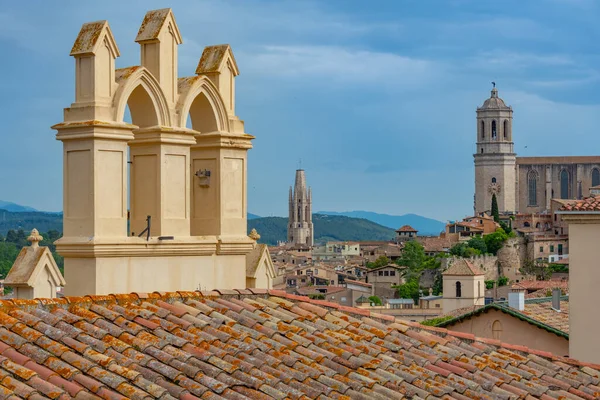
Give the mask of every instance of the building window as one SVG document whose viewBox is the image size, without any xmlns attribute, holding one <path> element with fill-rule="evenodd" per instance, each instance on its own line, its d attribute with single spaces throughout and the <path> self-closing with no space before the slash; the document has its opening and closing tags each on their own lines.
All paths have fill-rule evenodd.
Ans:
<svg viewBox="0 0 600 400">
<path fill-rule="evenodd" d="M 484 140 L 485 138 L 485 124 L 483 120 L 481 122 L 481 140 Z"/>
<path fill-rule="evenodd" d="M 484 153 L 484 149 L 482 147 L 481 149 L 481 153 L 483 154 Z"/>
<path fill-rule="evenodd" d="M 497 139 L 497 129 L 496 122 L 494 119 L 492 122 L 492 129 L 491 136 L 492 134 L 492 139 L 495 140 Z"/>
<path fill-rule="evenodd" d="M 396 271 L 390 271 L 390 276 L 395 276 L 396 275 Z"/>
<path fill-rule="evenodd" d="M 383 271 L 378 271 L 378 276 L 383 276 Z"/>
<path fill-rule="evenodd" d="M 592 186 L 596 186 L 600 185 L 600 171 L 596 168 L 595 167 L 592 171 Z"/>
<path fill-rule="evenodd" d="M 438 303 L 436 304 L 435 305 L 436 308 L 440 308 L 440 304 Z"/>
<path fill-rule="evenodd" d="M 492 183 L 497 183 L 497 179 L 494 177 L 492 177 Z"/>
<path fill-rule="evenodd" d="M 537 204 L 537 175 L 535 171 L 530 171 L 528 175 L 528 205 L 531 206 L 536 206 Z"/>
<path fill-rule="evenodd" d="M 543 253 L 544 249 L 543 251 L 543 246 L 540 246 L 539 251 L 541 253 Z"/>
<path fill-rule="evenodd" d="M 462 286 L 460 281 L 457 281 L 455 285 L 456 285 L 456 296 L 457 298 L 462 297 L 462 293 L 461 286 Z"/>
<path fill-rule="evenodd" d="M 550 245 L 550 252 L 554 252 L 554 245 Z"/>
<path fill-rule="evenodd" d="M 478 282 L 478 296 L 480 299 L 481 295 L 481 282 Z"/>
<path fill-rule="evenodd" d="M 384 276 L 389 276 L 389 271 L 384 271 Z"/>
<path fill-rule="evenodd" d="M 503 125 L 503 131 L 504 139 L 508 139 L 508 120 L 504 120 Z"/>
<path fill-rule="evenodd" d="M 317 269 L 315 269 L 314 272 L 315 275 L 318 275 L 319 274 L 319 270 Z"/>
<path fill-rule="evenodd" d="M 492 327 L 493 339 L 500 340 L 501 338 L 502 329 L 502 325 L 500 321 L 498 320 L 497 320 L 493 322 Z"/>
<path fill-rule="evenodd" d="M 561 195 L 561 199 L 568 199 L 569 197 L 569 175 L 567 171 L 566 170 L 562 170 L 560 174 L 560 181 Z"/>
</svg>

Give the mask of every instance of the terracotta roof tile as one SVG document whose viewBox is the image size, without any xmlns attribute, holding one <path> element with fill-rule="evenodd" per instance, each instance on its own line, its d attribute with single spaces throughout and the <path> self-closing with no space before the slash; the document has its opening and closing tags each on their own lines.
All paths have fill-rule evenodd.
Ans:
<svg viewBox="0 0 600 400">
<path fill-rule="evenodd" d="M 484 273 L 476 266 L 469 260 L 462 258 L 460 258 L 455 260 L 447 270 L 442 273 L 444 275 L 474 276 L 475 275 L 484 275 Z"/>
<path fill-rule="evenodd" d="M 489 399 L 510 398 L 599 398 L 600 367 L 517 346 L 399 320 L 349 307 L 341 307 L 275 291 L 253 294 L 237 291 L 235 295 L 229 292 L 209 299 L 196 292 L 142 296 L 137 295 L 70 298 L 68 310 L 43 301 L 25 305 L 13 302 L 0 317 L 0 398 L 16 396 L 34 399 L 40 395 L 52 398 L 155 398 L 241 398 L 269 399 L 330 398 L 384 399 L 406 397 L 459 399 L 476 397 Z"/>
<path fill-rule="evenodd" d="M 580 200 L 575 200 L 567 202 L 558 210 L 564 212 L 579 212 L 584 211 L 593 212 L 600 211 L 600 196 L 593 196 Z"/>
<path fill-rule="evenodd" d="M 395 231 L 398 232 L 417 232 L 417 230 L 413 228 L 409 225 L 405 225 Z"/>
</svg>

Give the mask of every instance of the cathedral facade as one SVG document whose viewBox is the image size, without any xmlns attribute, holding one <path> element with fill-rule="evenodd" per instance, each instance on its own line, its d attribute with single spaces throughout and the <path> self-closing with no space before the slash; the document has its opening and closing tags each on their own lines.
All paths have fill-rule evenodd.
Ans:
<svg viewBox="0 0 600 400">
<path fill-rule="evenodd" d="M 490 98 L 485 100 L 482 106 L 477 108 L 477 128 L 476 151 L 474 155 L 475 173 L 475 189 L 474 208 L 476 214 L 485 212 L 490 214 L 493 194 L 496 196 L 500 213 L 509 214 L 545 213 L 550 211 L 552 199 L 579 199 L 589 195 L 591 187 L 600 185 L 600 156 L 563 156 L 541 157 L 518 157 L 514 150 L 512 131 L 513 111 L 498 95 L 498 89 L 493 87 Z"/>
<path fill-rule="evenodd" d="M 289 192 L 289 214 L 287 236 L 288 243 L 296 247 L 313 246 L 314 242 L 314 231 L 312 219 L 312 193 L 310 188 L 307 188 L 306 181 L 305 171 L 299 168 L 296 172 L 294 188 L 290 187 Z"/>
</svg>

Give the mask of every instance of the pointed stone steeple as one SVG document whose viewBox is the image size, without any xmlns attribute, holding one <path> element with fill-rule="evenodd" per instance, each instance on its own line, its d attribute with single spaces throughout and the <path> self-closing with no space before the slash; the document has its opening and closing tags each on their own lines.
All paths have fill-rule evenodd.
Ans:
<svg viewBox="0 0 600 400">
<path fill-rule="evenodd" d="M 288 242 L 296 246 L 312 246 L 313 242 L 314 230 L 312 220 L 312 198 L 310 189 L 307 188 L 306 181 L 305 171 L 299 168 L 296 172 L 294 188 L 293 191 L 290 187 L 289 210 L 288 237 Z"/>
</svg>

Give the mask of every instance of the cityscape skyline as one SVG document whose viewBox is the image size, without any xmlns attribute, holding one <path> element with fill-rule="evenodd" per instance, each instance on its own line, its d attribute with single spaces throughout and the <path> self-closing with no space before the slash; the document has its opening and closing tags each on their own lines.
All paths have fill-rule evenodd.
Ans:
<svg viewBox="0 0 600 400">
<path fill-rule="evenodd" d="M 600 142 L 594 132 L 598 103 L 598 66 L 593 40 L 598 5 L 591 1 L 570 2 L 546 0 L 543 8 L 514 2 L 497 5 L 466 1 L 444 2 L 433 8 L 417 2 L 382 2 L 376 10 L 356 1 L 344 2 L 184 2 L 174 5 L 177 22 L 185 33 L 180 49 L 180 75 L 194 70 L 200 48 L 211 43 L 230 42 L 241 70 L 238 80 L 238 113 L 246 122 L 247 131 L 257 137 L 249 154 L 248 211 L 263 216 L 287 214 L 285 196 L 300 158 L 314 192 L 314 209 L 338 211 L 365 210 L 395 215 L 412 213 L 442 220 L 456 219 L 473 212 L 473 155 L 475 144 L 475 110 L 488 96 L 494 80 L 502 97 L 514 110 L 514 148 L 520 156 L 569 155 L 591 155 Z M 0 14 L 6 29 L 0 32 L 0 47 L 14 55 L 13 62 L 0 66 L 4 76 L 28 76 L 3 82 L 5 121 L 4 145 L 0 150 L 0 167 L 5 173 L 0 199 L 49 211 L 62 209 L 61 148 L 49 126 L 61 120 L 62 109 L 70 104 L 73 91 L 73 60 L 66 56 L 82 21 L 108 19 L 123 55 L 116 60 L 119 67 L 139 64 L 134 25 L 120 22 L 131 17 L 139 19 L 145 9 L 165 7 L 162 2 L 121 4 L 117 11 L 111 5 L 65 2 L 64 9 L 36 1 L 39 12 L 31 15 L 29 8 L 18 4 Z M 35 186 L 20 183 L 32 177 L 38 181 Z M 221 23 L 234 17 L 235 25 Z M 34 111 L 40 118 L 27 117 Z M 60 16 L 61 24 L 52 23 Z"/>
</svg>

